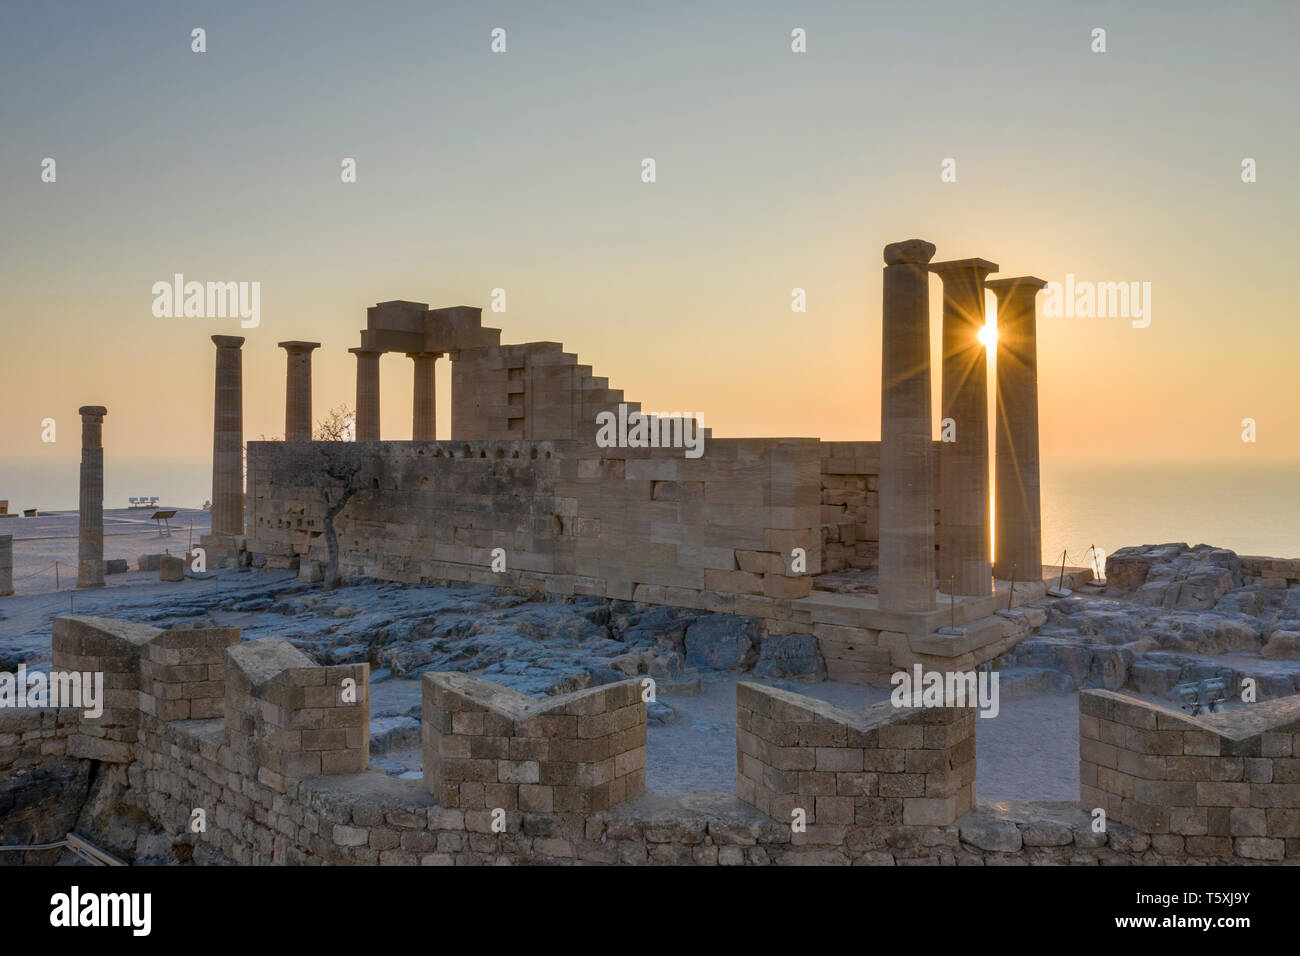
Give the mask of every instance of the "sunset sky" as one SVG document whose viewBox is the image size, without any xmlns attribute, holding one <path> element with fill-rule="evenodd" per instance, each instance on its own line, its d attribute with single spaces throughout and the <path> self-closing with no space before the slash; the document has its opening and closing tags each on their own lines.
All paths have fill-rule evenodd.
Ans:
<svg viewBox="0 0 1300 956">
<path fill-rule="evenodd" d="M 244 334 L 245 437 L 283 434 L 285 357 L 278 340 L 316 339 L 314 418 L 354 398 L 354 358 L 367 305 L 391 298 L 488 307 L 492 288 L 507 290 L 508 312 L 484 316 L 509 342 L 558 341 L 648 409 L 699 412 L 715 434 L 879 438 L 881 247 L 914 236 L 937 244 L 937 260 L 980 256 L 1002 264 L 1000 275 L 1152 284 L 1152 324 L 1137 330 L 1126 318 L 1042 318 L 1038 322 L 1044 461 L 1300 459 L 1300 321 L 1293 296 L 1300 140 L 1293 43 L 1300 21 L 1294 4 L 850 3 L 418 3 L 6 4 L 0 11 L 0 321 L 3 325 L 0 444 L 6 458 L 77 456 L 79 404 L 106 404 L 105 443 L 119 460 L 210 455 L 214 334 Z M 154 318 L 151 286 L 178 273 L 189 279 L 261 282 L 261 327 L 242 331 L 236 319 Z M 410 438 L 411 361 L 395 354 L 382 360 L 384 438 Z M 439 437 L 449 436 L 449 373 L 440 362 Z M 339 182 L 344 157 L 357 159 L 358 183 Z M 492 28 L 507 30 L 507 53 L 489 52 Z M 41 419 L 57 420 L 58 443 L 41 443 Z M 941 286 L 931 279 L 936 359 Z M 792 288 L 807 290 L 807 314 L 790 311 Z M 642 158 L 657 160 L 657 183 L 641 183 Z M 807 30 L 807 53 L 791 53 L 790 31 Z M 192 28 L 206 29 L 207 53 L 191 53 Z M 1107 53 L 1090 51 L 1093 28 L 1107 30 Z M 1244 157 L 1257 160 L 1258 182 L 1240 181 Z M 57 183 L 41 182 L 43 158 L 57 160 Z M 1245 417 L 1257 420 L 1258 442 L 1240 440 Z M 941 161 L 952 157 L 958 181 L 940 182 Z"/>
</svg>

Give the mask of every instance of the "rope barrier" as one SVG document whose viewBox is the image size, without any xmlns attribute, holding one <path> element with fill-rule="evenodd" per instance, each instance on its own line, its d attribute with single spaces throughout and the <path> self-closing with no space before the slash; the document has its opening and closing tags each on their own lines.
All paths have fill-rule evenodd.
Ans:
<svg viewBox="0 0 1300 956">
<path fill-rule="evenodd" d="M 0 845 L 0 852 L 7 851 L 14 851 L 19 852 L 49 850 L 69 846 L 67 839 L 52 843 L 31 845 Z"/>
<path fill-rule="evenodd" d="M 11 580 L 18 581 L 23 580 L 30 577 L 53 570 L 56 564 L 52 564 L 15 577 Z"/>
</svg>

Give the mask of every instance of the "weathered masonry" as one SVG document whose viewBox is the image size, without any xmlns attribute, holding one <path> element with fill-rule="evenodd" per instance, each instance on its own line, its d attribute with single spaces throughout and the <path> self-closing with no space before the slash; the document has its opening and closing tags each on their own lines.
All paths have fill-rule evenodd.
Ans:
<svg viewBox="0 0 1300 956">
<path fill-rule="evenodd" d="M 699 792 L 673 799 L 646 793 L 646 713 L 640 680 L 630 680 L 536 700 L 465 674 L 428 673 L 423 678 L 424 779 L 402 779 L 368 769 L 368 666 L 317 667 L 281 638 L 241 642 L 235 628 L 168 630 L 89 617 L 55 618 L 53 667 L 105 672 L 109 689 L 104 714 L 92 720 L 73 710 L 23 710 L 0 713 L 0 772 L 35 773 L 94 760 L 117 794 L 113 813 L 142 815 L 169 835 L 178 857 L 205 863 L 468 865 L 496 863 L 933 865 L 1300 862 L 1300 695 L 1198 719 L 1104 690 L 1080 694 L 1081 803 L 980 804 L 974 799 L 976 714 L 965 707 L 895 707 L 890 700 L 854 713 L 800 695 L 747 682 L 736 686 L 737 770 L 735 793 Z M 25 833 L 31 844 L 61 838 L 63 833 Z M 1093 807 L 1109 812 L 1104 829 L 1096 828 Z M 32 850 L 27 862 L 53 862 Z"/>
</svg>

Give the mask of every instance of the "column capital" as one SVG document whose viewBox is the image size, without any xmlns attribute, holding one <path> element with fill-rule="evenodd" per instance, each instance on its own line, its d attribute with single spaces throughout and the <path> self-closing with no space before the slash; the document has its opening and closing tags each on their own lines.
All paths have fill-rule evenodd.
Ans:
<svg viewBox="0 0 1300 956">
<path fill-rule="evenodd" d="M 83 406 L 78 409 L 79 415 L 84 419 L 102 419 L 107 413 L 107 408 L 103 406 Z"/>
<path fill-rule="evenodd" d="M 926 241 L 918 239 L 911 239 L 886 245 L 883 254 L 886 265 L 910 264 L 927 265 L 937 250 L 935 245 Z"/>
<path fill-rule="evenodd" d="M 278 342 L 278 347 L 284 348 L 291 354 L 299 354 L 308 353 L 320 347 L 321 343 L 317 342 L 295 341 Z"/>
<path fill-rule="evenodd" d="M 245 337 L 240 336 L 214 335 L 211 338 L 218 348 L 241 348 L 245 341 Z"/>
<path fill-rule="evenodd" d="M 986 275 L 993 272 L 999 272 L 999 264 L 980 258 L 968 258 L 930 263 L 928 267 L 931 272 L 943 275 L 954 272 L 960 272 L 966 270 L 976 271 Z"/>
<path fill-rule="evenodd" d="M 348 349 L 348 352 L 358 356 L 380 355 L 384 354 L 387 350 L 362 346 Z"/>
<path fill-rule="evenodd" d="M 1048 281 L 1032 276 L 1020 276 L 1018 277 L 999 278 L 985 281 L 985 288 L 990 289 L 1000 297 L 1003 292 L 1009 292 L 1013 294 L 1029 292 L 1034 295 L 1048 285 Z"/>
<path fill-rule="evenodd" d="M 430 351 L 428 352 L 405 352 L 406 357 L 413 359 L 421 359 L 430 358 L 437 359 L 445 356 L 445 352 Z"/>
</svg>

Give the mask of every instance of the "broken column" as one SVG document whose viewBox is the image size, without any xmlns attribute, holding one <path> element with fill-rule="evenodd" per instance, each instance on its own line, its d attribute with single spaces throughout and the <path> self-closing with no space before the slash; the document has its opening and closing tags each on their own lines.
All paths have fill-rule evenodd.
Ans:
<svg viewBox="0 0 1300 956">
<path fill-rule="evenodd" d="M 997 295 L 996 433 L 995 550 L 994 576 L 1000 579 L 1041 581 L 1042 575 L 1037 368 L 1036 355 L 1036 295 L 1047 283 L 1033 276 L 988 280 L 985 285 Z"/>
<path fill-rule="evenodd" d="M 82 452 L 80 472 L 78 567 L 77 588 L 104 587 L 103 536 L 103 466 L 102 425 L 107 409 L 102 406 L 84 406 L 78 409 L 82 420 Z"/>
<path fill-rule="evenodd" d="M 414 362 L 414 381 L 412 439 L 418 441 L 435 441 L 436 410 L 435 387 L 435 371 L 436 361 L 441 353 L 405 353 Z"/>
<path fill-rule="evenodd" d="M 285 441 L 290 442 L 310 442 L 312 438 L 312 395 L 311 372 L 312 351 L 321 346 L 318 342 L 290 341 L 278 343 L 287 353 L 285 424 Z"/>
<path fill-rule="evenodd" d="M 936 249 L 931 243 L 914 239 L 885 246 L 884 256 L 882 328 L 881 469 L 879 484 L 879 591 L 882 610 L 921 611 L 936 608 L 934 540 L 934 513 L 928 287 L 928 264 Z"/>
<path fill-rule="evenodd" d="M 356 392 L 356 441 L 380 441 L 380 401 L 379 358 L 383 353 L 379 350 L 361 347 L 348 350 L 357 357 Z"/>
<path fill-rule="evenodd" d="M 0 596 L 9 596 L 14 593 L 13 582 L 12 534 L 0 535 Z"/>
<path fill-rule="evenodd" d="M 213 488 L 211 518 L 211 535 L 242 535 L 244 530 L 243 504 L 242 375 L 242 345 L 246 339 L 240 336 L 213 335 L 212 340 L 217 348 L 215 374 L 213 461 Z"/>
<path fill-rule="evenodd" d="M 941 441 L 940 445 L 938 590 L 957 595 L 989 595 L 992 590 L 990 535 L 987 352 L 978 335 L 985 325 L 984 281 L 989 272 L 997 272 L 997 264 L 977 258 L 931 263 L 930 271 L 940 276 L 943 284 Z"/>
</svg>

